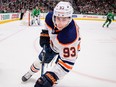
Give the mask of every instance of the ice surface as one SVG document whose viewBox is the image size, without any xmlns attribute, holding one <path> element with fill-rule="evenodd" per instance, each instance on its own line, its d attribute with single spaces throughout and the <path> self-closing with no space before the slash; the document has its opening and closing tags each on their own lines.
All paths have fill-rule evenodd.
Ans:
<svg viewBox="0 0 116 87">
<path fill-rule="evenodd" d="M 102 23 L 103 25 L 104 21 L 83 21 L 80 20 L 76 21 L 80 28 L 80 32 L 82 40 L 81 45 L 81 51 L 79 52 L 79 56 L 75 65 L 73 69 L 69 74 L 64 77 L 65 78 L 58 83 L 55 87 L 116 87 L 116 22 L 112 22 L 112 23 L 109 28 L 102 28 Z M 21 81 L 21 77 L 28 71 L 32 63 L 36 60 L 41 49 L 38 42 L 39 40 L 39 36 L 40 32 L 43 27 L 41 26 L 32 26 L 30 27 L 21 25 L 21 21 L 15 21 L 17 22 L 13 22 L 0 25 L 0 87 L 33 87 L 36 81 L 39 77 L 40 76 L 40 72 L 36 73 L 28 82 L 24 83 Z"/>
</svg>

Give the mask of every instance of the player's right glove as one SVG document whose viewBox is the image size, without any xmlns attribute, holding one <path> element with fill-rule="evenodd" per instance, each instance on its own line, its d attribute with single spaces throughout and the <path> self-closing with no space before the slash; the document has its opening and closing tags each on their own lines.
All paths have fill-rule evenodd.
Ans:
<svg viewBox="0 0 116 87">
<path fill-rule="evenodd" d="M 40 39 L 39 43 L 40 41 L 40 46 L 43 47 L 44 45 L 49 46 L 50 44 L 50 38 L 48 34 L 48 30 L 42 30 L 41 34 L 40 35 Z"/>
<path fill-rule="evenodd" d="M 58 79 L 58 78 L 56 74 L 52 72 L 47 72 L 39 78 L 36 82 L 35 86 L 33 87 L 52 87 Z"/>
</svg>

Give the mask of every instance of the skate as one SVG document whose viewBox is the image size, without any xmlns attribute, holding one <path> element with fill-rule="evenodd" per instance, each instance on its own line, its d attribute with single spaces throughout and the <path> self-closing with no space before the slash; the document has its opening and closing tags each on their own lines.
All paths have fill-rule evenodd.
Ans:
<svg viewBox="0 0 116 87">
<path fill-rule="evenodd" d="M 107 25 L 107 29 L 109 26 L 110 25 Z"/>
<path fill-rule="evenodd" d="M 25 82 L 30 79 L 30 77 L 33 75 L 28 72 L 23 76 L 22 77 L 22 81 Z"/>
</svg>

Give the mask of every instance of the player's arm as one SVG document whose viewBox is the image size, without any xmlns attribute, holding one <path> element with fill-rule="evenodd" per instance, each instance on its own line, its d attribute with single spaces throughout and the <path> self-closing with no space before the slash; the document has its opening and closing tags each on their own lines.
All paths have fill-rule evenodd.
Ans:
<svg viewBox="0 0 116 87">
<path fill-rule="evenodd" d="M 81 38 L 79 30 L 80 29 L 78 25 L 75 23 L 77 32 L 78 32 L 78 38 L 79 36 L 78 41 L 77 51 L 79 52 L 81 48 Z"/>
<path fill-rule="evenodd" d="M 35 9 L 33 9 L 32 12 L 32 16 L 35 17 Z"/>
<path fill-rule="evenodd" d="M 71 71 L 75 63 L 78 56 L 78 51 L 80 51 L 80 47 L 81 39 L 79 32 L 79 28 L 76 24 L 76 32 L 78 33 L 72 35 L 77 35 L 77 37 L 75 37 L 75 39 L 71 42 L 68 44 L 63 44 L 61 48 L 63 48 L 58 52 L 60 52 L 59 55 L 60 58 L 58 60 L 57 64 L 56 64 L 54 69 L 52 71 L 57 75 L 59 79 L 62 79 L 65 75 Z"/>
<path fill-rule="evenodd" d="M 52 17 L 49 13 L 46 15 L 45 22 L 44 29 L 42 29 L 42 31 L 40 35 L 40 46 L 43 47 L 45 45 L 49 46 L 50 42 L 50 39 L 48 30 L 48 26 L 47 25 L 51 26 L 49 25 L 51 24 L 48 24 L 52 22 L 49 20 L 53 20 L 49 18 L 51 17 L 52 19 Z"/>
<path fill-rule="evenodd" d="M 39 16 L 41 12 L 39 8 L 38 13 Z"/>
</svg>

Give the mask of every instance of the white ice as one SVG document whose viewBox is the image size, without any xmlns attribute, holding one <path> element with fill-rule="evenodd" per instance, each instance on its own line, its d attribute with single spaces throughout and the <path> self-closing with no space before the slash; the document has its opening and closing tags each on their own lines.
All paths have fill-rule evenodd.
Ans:
<svg viewBox="0 0 116 87">
<path fill-rule="evenodd" d="M 72 71 L 64 77 L 65 78 L 58 83 L 55 87 L 116 87 L 116 22 L 112 22 L 109 28 L 102 28 L 102 23 L 103 25 L 104 21 L 84 21 L 77 20 L 79 21 L 76 21 L 80 28 L 80 34 L 82 39 L 81 44 L 81 50 L 79 53 L 79 55 L 75 65 Z M 28 71 L 31 65 L 38 57 L 39 52 L 41 51 L 41 47 L 39 45 L 39 35 L 42 28 L 42 26 L 32 26 L 30 27 L 21 25 L 21 21 L 14 21 L 16 22 L 12 22 L 0 25 L 0 87 L 34 87 L 34 85 L 36 81 L 40 76 L 40 72 L 36 73 L 38 74 L 33 75 L 31 79 L 25 83 L 21 81 L 21 77 Z"/>
</svg>

